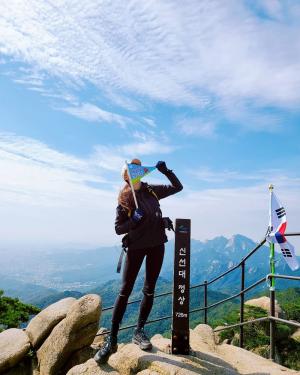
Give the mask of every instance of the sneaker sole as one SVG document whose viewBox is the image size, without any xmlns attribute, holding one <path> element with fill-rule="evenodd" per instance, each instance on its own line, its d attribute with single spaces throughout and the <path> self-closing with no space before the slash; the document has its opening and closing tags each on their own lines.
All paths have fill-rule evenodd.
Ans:
<svg viewBox="0 0 300 375">
<path fill-rule="evenodd" d="M 132 341 L 135 344 L 139 345 L 140 349 L 144 350 L 148 350 L 152 349 L 152 346 L 151 342 L 150 344 L 144 344 L 144 345 L 137 340 L 133 338 Z"/>
</svg>

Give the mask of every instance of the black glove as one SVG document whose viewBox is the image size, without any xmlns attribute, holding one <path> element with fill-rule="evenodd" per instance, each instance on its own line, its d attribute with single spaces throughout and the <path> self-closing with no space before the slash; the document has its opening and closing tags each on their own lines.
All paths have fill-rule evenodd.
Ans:
<svg viewBox="0 0 300 375">
<path fill-rule="evenodd" d="M 156 165 L 156 167 L 160 172 L 164 174 L 170 171 L 169 170 L 167 167 L 165 162 L 163 161 L 158 161 Z"/>
<path fill-rule="evenodd" d="M 138 222 L 140 222 L 143 218 L 144 214 L 142 210 L 139 208 L 135 209 L 135 210 L 132 216 L 133 221 L 137 223 Z"/>
<path fill-rule="evenodd" d="M 172 220 L 168 217 L 163 217 L 162 220 L 163 218 L 164 227 L 170 231 L 171 230 L 173 230 L 175 233 Z"/>
</svg>

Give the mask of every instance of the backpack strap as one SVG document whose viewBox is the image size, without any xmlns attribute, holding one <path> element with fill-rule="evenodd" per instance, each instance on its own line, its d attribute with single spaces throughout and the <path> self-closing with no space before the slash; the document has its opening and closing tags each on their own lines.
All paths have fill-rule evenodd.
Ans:
<svg viewBox="0 0 300 375">
<path fill-rule="evenodd" d="M 159 202 L 158 196 L 157 195 L 151 187 L 151 185 L 150 187 L 147 183 L 147 188 L 150 194 L 152 194 Z"/>
</svg>

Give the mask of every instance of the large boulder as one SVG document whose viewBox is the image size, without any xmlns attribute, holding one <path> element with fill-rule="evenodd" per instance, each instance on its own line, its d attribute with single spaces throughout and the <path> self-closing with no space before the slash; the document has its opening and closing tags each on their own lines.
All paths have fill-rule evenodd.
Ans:
<svg viewBox="0 0 300 375">
<path fill-rule="evenodd" d="M 214 334 L 213 330 L 209 325 L 203 324 L 199 324 L 192 330 L 190 330 L 190 340 L 191 344 L 194 344 L 198 349 L 199 350 L 210 351 L 214 351 L 216 350 L 216 346 Z"/>
<path fill-rule="evenodd" d="M 99 296 L 94 294 L 84 296 L 78 300 L 72 305 L 72 309 L 67 313 L 66 318 L 56 325 L 48 337 L 37 352 L 37 354 L 39 365 L 40 375 L 57 375 L 66 363 L 73 353 L 84 347 L 89 346 L 93 341 L 98 329 L 101 310 L 101 301 Z"/>
<path fill-rule="evenodd" d="M 69 310 L 76 300 L 75 298 L 71 297 L 61 300 L 49 306 L 43 310 L 32 319 L 28 325 L 26 329 L 28 336 L 33 347 L 36 348 L 39 346 L 50 333 L 54 326 L 58 324 L 61 320 L 65 318 Z"/>
<path fill-rule="evenodd" d="M 248 305 L 262 308 L 268 312 L 270 312 L 270 298 L 265 296 L 249 300 L 244 303 L 247 305 Z M 282 312 L 282 310 L 277 301 L 276 299 L 275 301 L 275 316 L 277 317 L 281 316 Z"/>
<path fill-rule="evenodd" d="M 3 373 L 17 364 L 21 361 L 30 349 L 30 344 L 29 339 L 26 333 L 20 329 L 12 328 L 4 331 L 0 334 L 0 373 Z"/>
</svg>

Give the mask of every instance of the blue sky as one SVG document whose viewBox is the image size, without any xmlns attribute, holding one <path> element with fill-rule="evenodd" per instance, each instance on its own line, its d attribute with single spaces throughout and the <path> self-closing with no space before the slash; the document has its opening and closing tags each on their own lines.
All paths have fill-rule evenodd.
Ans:
<svg viewBox="0 0 300 375">
<path fill-rule="evenodd" d="M 0 232 L 3 248 L 60 248 L 65 246 L 88 247 L 119 242 L 113 226 L 117 195 L 122 183 L 119 173 L 126 158 L 139 157 L 145 165 L 155 165 L 158 160 L 165 160 L 181 179 L 185 190 L 161 203 L 165 216 L 192 218 L 193 238 L 205 239 L 220 235 L 245 234 L 258 241 L 264 235 L 268 221 L 268 184 L 272 182 L 279 197 L 287 209 L 289 231 L 299 231 L 300 211 L 299 207 L 300 71 L 300 3 L 293 1 L 262 0 L 258 1 L 126 1 L 26 1 L 3 0 L 0 5 L 0 153 L 1 187 L 0 202 L 2 218 Z M 157 171 L 147 177 L 147 181 L 158 183 L 168 182 Z"/>
</svg>

